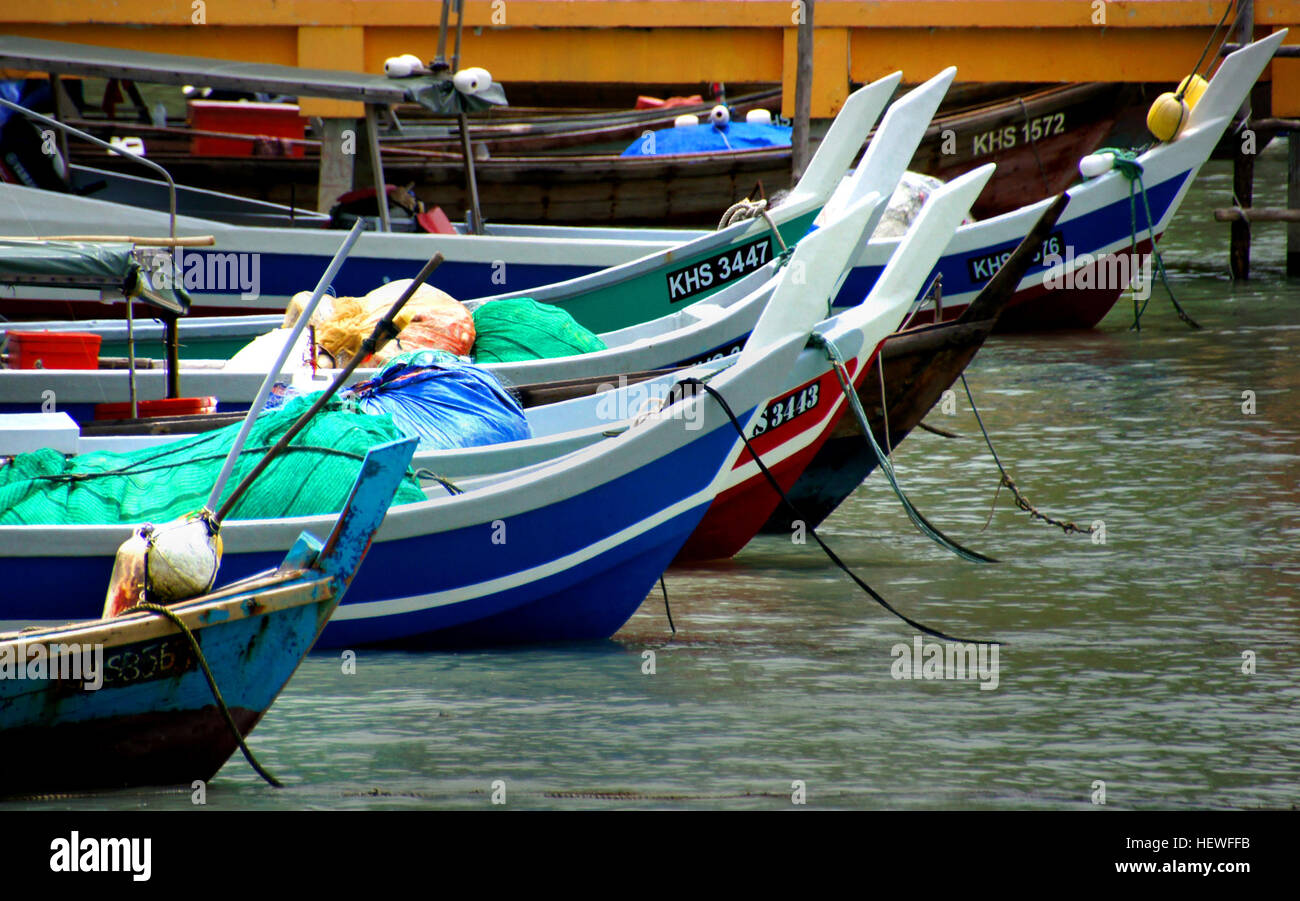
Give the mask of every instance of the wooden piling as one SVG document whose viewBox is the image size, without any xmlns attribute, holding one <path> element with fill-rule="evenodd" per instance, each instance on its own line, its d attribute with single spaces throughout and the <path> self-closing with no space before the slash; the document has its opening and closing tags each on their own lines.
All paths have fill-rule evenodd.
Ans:
<svg viewBox="0 0 1300 901">
<path fill-rule="evenodd" d="M 1255 153 L 1258 149 L 1253 140 L 1247 154 L 1244 132 L 1249 126 L 1251 108 L 1249 97 L 1239 110 L 1238 119 L 1246 127 L 1238 135 L 1233 152 L 1233 203 L 1240 208 L 1249 208 L 1253 201 L 1253 182 Z M 1231 277 L 1235 280 L 1248 280 L 1250 265 L 1250 223 L 1243 218 L 1233 220 L 1230 227 L 1230 248 L 1229 257 Z M 1254 23 L 1253 0 L 1240 0 L 1235 29 L 1238 41 L 1243 45 L 1253 41 Z"/>
<path fill-rule="evenodd" d="M 794 117 L 792 133 L 792 186 L 801 177 L 810 159 L 810 149 L 809 132 L 811 115 L 814 47 L 813 34 L 813 0 L 802 0 L 803 16 L 798 25 L 796 43 L 797 61 L 795 85 Z"/>
<path fill-rule="evenodd" d="M 1300 211 L 1300 131 L 1293 130 L 1287 135 L 1288 149 L 1288 184 L 1287 205 L 1291 211 Z M 1287 225 L 1286 262 L 1286 272 L 1289 277 L 1300 278 L 1300 218 Z"/>
</svg>

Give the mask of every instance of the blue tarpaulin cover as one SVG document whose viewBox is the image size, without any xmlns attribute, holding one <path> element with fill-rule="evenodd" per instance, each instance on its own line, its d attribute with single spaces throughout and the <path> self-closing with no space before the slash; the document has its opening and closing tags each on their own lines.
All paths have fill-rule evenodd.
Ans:
<svg viewBox="0 0 1300 901">
<path fill-rule="evenodd" d="M 698 153 L 731 150 L 790 146 L 792 128 L 784 126 L 739 122 L 732 122 L 723 128 L 710 124 L 662 129 L 637 138 L 621 155 L 625 157 Z"/>
<path fill-rule="evenodd" d="M 480 367 L 464 363 L 441 363 L 430 366 L 395 363 L 389 365 L 374 378 L 353 387 L 348 394 L 364 412 L 375 414 L 388 413 L 403 435 L 419 438 L 419 450 L 429 450 L 478 446 L 531 438 L 531 431 L 521 405 L 491 373 Z"/>
</svg>

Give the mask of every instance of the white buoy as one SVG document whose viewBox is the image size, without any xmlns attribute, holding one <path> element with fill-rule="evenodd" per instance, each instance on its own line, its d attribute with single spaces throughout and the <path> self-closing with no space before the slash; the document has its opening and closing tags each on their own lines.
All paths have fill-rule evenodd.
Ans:
<svg viewBox="0 0 1300 901">
<path fill-rule="evenodd" d="M 758 108 L 760 109 L 753 109 L 747 112 L 745 121 L 751 124 L 768 125 L 772 124 L 772 117 L 770 111 L 766 109 Z"/>
<path fill-rule="evenodd" d="M 683 114 L 676 117 L 674 121 L 674 127 L 680 128 L 696 126 L 700 124 L 699 117 L 693 114 Z"/>
<path fill-rule="evenodd" d="M 407 53 L 400 56 L 398 58 L 407 62 L 411 68 L 411 72 L 418 72 L 425 69 L 425 63 L 420 57 L 414 54 Z"/>
<path fill-rule="evenodd" d="M 403 57 L 390 57 L 385 60 L 384 67 L 385 74 L 390 78 L 401 78 L 408 77 L 412 71 L 411 63 Z"/>
<path fill-rule="evenodd" d="M 1115 158 L 1112 153 L 1089 154 L 1079 161 L 1079 171 L 1084 178 L 1094 178 L 1112 169 L 1114 165 Z"/>
<path fill-rule="evenodd" d="M 492 84 L 492 78 L 488 71 L 480 67 L 471 67 L 458 71 L 453 77 L 454 86 L 463 94 L 472 95 L 480 94 L 490 88 Z"/>
<path fill-rule="evenodd" d="M 719 104 L 711 109 L 709 116 L 711 123 L 717 126 L 727 126 L 732 118 L 729 110 L 725 105 Z"/>
</svg>

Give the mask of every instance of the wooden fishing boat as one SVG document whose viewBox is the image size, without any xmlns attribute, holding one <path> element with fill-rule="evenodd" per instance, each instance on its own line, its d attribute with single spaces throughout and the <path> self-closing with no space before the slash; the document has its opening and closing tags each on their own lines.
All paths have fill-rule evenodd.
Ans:
<svg viewBox="0 0 1300 901">
<path fill-rule="evenodd" d="M 365 234 L 333 283 L 339 295 L 360 295 L 404 270 L 406 254 L 419 254 L 421 263 L 437 250 L 448 260 L 439 271 L 439 285 L 457 298 L 482 297 L 507 290 L 557 282 L 635 260 L 638 267 L 618 273 L 618 294 L 628 296 L 627 278 L 636 277 L 637 303 L 654 301 L 654 309 L 632 319 L 620 305 L 589 295 L 587 303 L 617 312 L 619 326 L 646 319 L 686 297 L 672 295 L 663 275 L 666 266 L 693 265 L 744 249 L 748 263 L 739 271 L 715 278 L 710 287 L 695 286 L 689 297 L 700 298 L 778 255 L 782 241 L 790 245 L 800 238 L 838 187 L 850 164 L 902 77 L 898 72 L 857 91 L 845 104 L 791 195 L 769 213 L 780 240 L 764 218 L 749 219 L 719 230 L 682 235 L 669 231 L 622 230 L 616 233 L 558 228 L 500 227 L 487 235 Z M 177 261 L 197 308 L 214 304 L 218 310 L 280 308 L 298 288 L 289 286 L 313 282 L 337 246 L 338 234 L 327 230 L 234 226 L 214 222 L 222 234 L 214 235 L 220 256 L 207 255 L 208 248 L 183 248 Z M 17 234 L 61 235 L 73 206 L 101 218 L 120 214 L 117 226 L 139 235 L 170 227 L 170 218 L 158 212 L 8 184 L 0 184 L 0 229 Z M 0 300 L 0 315 L 15 318 L 49 306 L 51 300 Z M 177 216 L 176 234 L 189 235 L 201 220 Z M 257 235 L 262 241 L 257 249 L 243 243 Z M 69 304 L 54 302 L 62 314 Z M 84 224 L 71 233 L 85 234 Z M 314 260 L 316 248 L 324 255 Z"/>
<path fill-rule="evenodd" d="M 640 296 L 644 315 L 660 310 L 658 318 L 602 333 L 609 350 L 561 359 L 489 364 L 488 368 L 508 384 L 536 383 L 674 366 L 722 358 L 738 351 L 767 303 L 775 283 L 773 277 L 788 261 L 770 249 L 770 232 L 718 254 L 717 236 L 739 227 L 733 226 L 670 251 L 534 293 L 538 300 L 559 305 L 587 324 L 622 324 L 630 297 Z M 854 176 L 839 187 L 828 209 L 828 216 L 870 193 L 882 198 L 890 194 L 953 73 L 949 71 L 892 105 Z M 59 408 L 81 423 L 94 416 L 94 400 L 107 400 L 130 380 L 126 370 L 58 373 L 48 370 L 7 373 L 0 383 L 0 410 L 12 412 L 32 411 L 31 402 L 21 403 L 24 394 L 35 401 L 36 378 L 59 398 Z M 214 361 L 183 364 L 180 377 L 187 392 L 220 398 L 223 411 L 243 409 L 253 397 L 265 373 L 237 371 Z M 872 120 L 892 86 L 886 81 L 855 93 L 842 114 L 842 122 Z M 788 265 L 803 272 L 821 265 L 801 243 L 795 245 Z M 162 373 L 151 370 L 135 373 L 141 396 L 150 398 Z M 883 205 L 872 211 L 873 228 L 883 212 Z M 693 279 L 695 287 L 675 288 Z M 711 283 L 716 294 L 701 289 Z M 706 297 L 709 303 L 691 302 Z"/>
<path fill-rule="evenodd" d="M 645 417 L 612 422 L 608 411 L 596 427 L 612 434 L 573 452 L 529 466 L 481 476 L 454 495 L 430 488 L 428 501 L 392 507 L 375 541 L 371 559 L 321 637 L 321 646 L 487 644 L 605 638 L 626 621 L 705 515 L 717 495 L 730 485 L 743 445 L 725 408 L 710 394 L 683 391 L 684 396 Z M 778 301 L 767 305 L 743 352 L 709 378 L 709 385 L 746 428 L 774 397 L 783 397 L 801 367 L 810 332 L 823 314 L 880 198 L 869 196 L 804 240 L 828 265 L 809 268 L 801 285 L 784 270 L 778 277 Z M 101 600 L 93 590 L 58 595 L 41 589 L 55 576 L 87 586 L 104 583 L 112 552 L 124 537 L 122 526 L 0 526 L 0 584 L 13 584 L 21 572 L 24 594 L 0 599 L 0 618 L 59 615 Z M 319 516 L 285 520 L 233 520 L 223 524 L 223 574 L 255 570 Z M 895 328 L 912 300 L 910 285 L 880 312 L 880 336 Z M 957 187 L 950 192 L 944 224 L 959 222 L 963 211 L 950 208 L 974 197 Z M 936 218 L 923 243 L 935 256 L 948 238 Z M 630 410 L 626 388 L 594 400 Z M 782 424 L 802 433 L 800 416 L 779 425 L 768 419 L 766 431 L 774 434 Z M 897 265 L 912 280 L 926 268 Z M 483 459 L 493 448 L 476 448 L 473 455 Z M 847 347 L 844 355 L 855 357 L 860 348 Z M 453 559 L 455 566 L 429 565 Z"/>
<path fill-rule="evenodd" d="M 575 152 L 525 155 L 530 139 L 489 141 L 491 156 L 474 163 L 480 204 L 484 216 L 494 222 L 569 225 L 698 225 L 715 221 L 719 213 L 739 198 L 774 193 L 790 183 L 790 147 L 713 152 L 672 156 L 625 157 L 610 153 Z M 981 164 L 997 163 L 996 174 L 973 212 L 979 218 L 988 218 L 1062 191 L 1077 178 L 1076 161 L 1100 145 L 1135 92 L 1119 82 L 1052 86 L 971 109 L 956 110 L 935 117 L 909 167 L 948 180 Z M 150 158 L 163 163 L 181 183 L 211 185 L 266 202 L 287 204 L 312 195 L 320 160 L 310 151 L 302 157 L 194 157 L 187 148 L 171 148 L 151 145 Z M 452 212 L 469 209 L 462 159 L 449 142 L 385 141 L 385 171 L 393 184 L 414 184 L 419 196 Z M 83 151 L 78 161 L 114 171 L 130 171 L 130 162 L 92 157 Z M 627 144 L 651 125 L 619 131 Z M 571 147 L 616 138 L 589 133 L 591 140 L 575 140 Z"/>
<path fill-rule="evenodd" d="M 338 281 L 340 293 L 363 293 L 387 277 L 408 277 L 416 272 L 430 249 L 444 249 L 451 260 L 439 273 L 439 286 L 459 298 L 483 297 L 502 288 L 492 280 L 504 263 L 509 291 L 552 301 L 573 286 L 537 287 L 658 253 L 660 265 L 677 262 L 672 249 L 707 232 L 574 229 L 539 226 L 494 226 L 485 236 L 366 235 Z M 1022 281 L 998 328 L 1031 329 L 1088 328 L 1101 321 L 1128 285 L 1113 277 L 1120 262 L 1131 270 L 1129 254 L 1134 237 L 1129 181 L 1116 171 L 1070 189 L 1071 201 L 1044 249 L 1063 258 L 1057 267 L 1037 261 Z M 1224 61 L 1178 139 L 1152 148 L 1139 156 L 1152 222 L 1140 207 L 1136 219 L 1139 255 L 1150 249 L 1150 236 L 1163 234 L 1196 174 L 1281 39 L 1277 33 L 1231 54 Z M 193 291 L 198 307 L 206 303 L 222 309 L 283 307 L 291 295 L 312 282 L 335 247 L 324 232 L 268 228 L 239 228 L 205 220 L 183 220 L 186 233 L 215 234 L 216 248 L 194 250 L 205 266 L 209 254 L 241 253 L 274 262 L 263 268 L 259 296 L 243 301 L 237 290 Z M 943 278 L 944 318 L 956 318 L 1042 213 L 1041 205 L 1032 206 L 962 227 L 935 269 Z M 90 217 L 114 217 L 136 234 L 158 233 L 167 220 L 159 213 L 0 184 L 0 196 L 44 234 L 69 233 Z M 836 299 L 839 305 L 856 303 L 867 291 L 898 243 L 895 239 L 873 239 L 861 249 L 854 271 Z M 641 295 L 624 290 L 601 310 L 630 324 L 654 316 Z M 742 235 L 751 241 L 763 228 L 750 223 Z M 603 275 L 617 283 L 627 270 Z M 935 315 L 930 307 L 920 317 Z"/>
<path fill-rule="evenodd" d="M 959 319 L 907 328 L 887 336 L 855 387 L 880 448 L 896 448 L 928 413 L 983 346 L 1024 273 L 1067 202 L 1063 196 L 1049 206 L 1015 252 Z M 794 514 L 753 474 L 745 491 L 725 490 L 675 559 L 680 562 L 733 556 L 752 536 L 750 524 L 770 511 L 763 532 L 790 534 L 795 518 L 815 528 L 876 468 L 874 453 L 862 438 L 856 422 L 838 409 L 828 433 L 808 460 L 783 455 L 797 444 L 786 440 L 774 454 L 770 449 L 762 455 L 775 473 L 799 514 Z M 645 387 L 660 397 L 685 371 L 684 367 L 516 385 L 511 390 L 525 409 L 589 397 L 618 384 L 630 386 L 651 382 Z M 82 436 L 176 435 L 222 427 L 240 419 L 239 413 L 83 424 Z M 417 460 L 418 466 L 461 476 L 474 473 L 474 465 L 462 466 L 432 456 Z M 823 372 L 817 389 L 820 397 L 834 398 L 840 389 L 830 372 Z M 819 324 L 818 333 L 827 336 L 832 323 Z M 793 485 L 787 476 L 803 464 Z M 800 386 L 803 394 L 813 382 Z"/>
<path fill-rule="evenodd" d="M 655 109 L 597 110 L 569 110 L 494 108 L 469 116 L 469 137 L 474 147 L 496 156 L 538 151 L 550 152 L 596 145 L 627 144 L 646 131 L 672 126 L 678 116 L 688 114 L 706 118 L 716 100 Z M 214 158 L 208 155 L 193 156 L 194 139 L 206 137 L 249 144 L 249 155 L 262 159 L 283 157 L 291 145 L 303 146 L 306 158 L 319 157 L 318 139 L 287 140 L 256 136 L 254 124 L 245 132 L 216 132 L 187 125 L 154 125 L 134 119 L 126 120 L 98 117 L 88 110 L 83 117 L 67 119 L 68 123 L 100 135 L 127 132 L 145 138 L 149 155 L 169 160 Z M 431 119 L 419 114 L 421 108 L 409 105 L 392 109 L 395 126 L 379 135 L 382 150 L 396 157 L 409 150 L 458 157 L 461 151 L 459 128 L 455 120 Z M 726 104 L 740 120 L 752 109 L 778 110 L 781 102 L 781 88 L 771 88 L 734 97 Z M 100 159 L 81 148 L 71 149 L 73 162 L 99 164 Z M 218 156 L 214 159 L 218 171 L 233 158 Z"/>
<path fill-rule="evenodd" d="M 371 449 L 348 502 L 323 544 L 304 530 L 276 569 L 233 582 L 221 590 L 169 607 L 193 636 L 194 644 L 169 619 L 147 611 L 112 618 L 0 634 L 0 752 L 0 796 L 149 785 L 191 784 L 194 779 L 211 780 L 239 744 L 219 708 L 200 665 L 200 653 L 219 689 L 240 736 L 247 736 L 262 718 L 320 634 L 353 579 L 405 473 L 414 443 L 410 439 Z M 61 599 L 77 594 L 79 603 L 56 602 L 55 607 L 90 612 L 86 600 L 109 583 L 79 585 L 65 578 Z M 13 606 L 13 594 L 32 590 L 21 578 L 7 594 L 5 606 Z M 39 610 L 47 598 L 33 598 L 32 608 Z M 311 525 L 315 530 L 330 523 L 323 518 Z"/>
</svg>

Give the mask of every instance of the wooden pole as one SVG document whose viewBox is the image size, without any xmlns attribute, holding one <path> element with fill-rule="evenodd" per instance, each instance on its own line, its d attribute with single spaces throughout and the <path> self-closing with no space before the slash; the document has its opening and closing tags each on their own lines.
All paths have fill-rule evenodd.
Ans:
<svg viewBox="0 0 1300 901">
<path fill-rule="evenodd" d="M 1300 223 L 1300 208 L 1292 209 L 1248 208 L 1244 209 L 1232 208 L 1221 208 L 1213 211 L 1213 216 L 1216 221 L 1230 222 L 1244 219 L 1250 222 L 1273 222 Z"/>
<path fill-rule="evenodd" d="M 470 221 L 470 229 L 473 234 L 482 234 L 483 226 L 476 178 L 475 163 L 471 143 L 467 118 L 465 112 L 459 112 L 458 117 L 459 129 L 465 170 L 466 184 L 469 203 Z"/>
<path fill-rule="evenodd" d="M 801 0 L 802 21 L 798 22 L 796 48 L 797 60 L 796 67 L 794 117 L 792 136 L 792 184 L 797 183 L 810 160 L 810 146 L 809 135 L 812 91 L 814 42 L 813 37 L 813 14 L 814 0 Z"/>
<path fill-rule="evenodd" d="M 1244 140 L 1242 134 L 1238 133 L 1233 152 L 1233 203 L 1240 208 L 1249 208 L 1253 201 L 1254 146 L 1250 147 L 1251 153 L 1244 152 Z M 1250 265 L 1250 223 L 1239 218 L 1230 225 L 1230 272 L 1234 280 L 1248 280 Z M 1253 40 L 1254 21 L 1252 0 L 1241 0 L 1236 25 L 1236 32 L 1239 43 L 1248 44 Z M 1239 111 L 1237 119 L 1249 128 L 1250 103 L 1249 96 Z"/>
<path fill-rule="evenodd" d="M 165 329 L 167 398 L 180 398 L 179 382 L 180 368 L 179 360 L 178 319 L 176 314 L 169 311 L 163 311 L 161 316 Z"/>
</svg>

